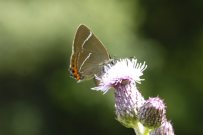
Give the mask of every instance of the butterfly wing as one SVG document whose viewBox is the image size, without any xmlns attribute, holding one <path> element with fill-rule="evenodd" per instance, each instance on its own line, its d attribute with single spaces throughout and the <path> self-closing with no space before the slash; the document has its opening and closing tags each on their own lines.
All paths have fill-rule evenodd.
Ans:
<svg viewBox="0 0 203 135">
<path fill-rule="evenodd" d="M 71 62 L 70 67 L 72 74 L 76 80 L 85 80 L 90 79 L 94 77 L 94 74 L 96 74 L 101 71 L 102 64 L 109 60 L 109 55 L 106 49 L 103 45 L 91 31 L 84 25 L 80 25 L 77 30 L 73 46 L 73 50 L 71 58 Z"/>
</svg>

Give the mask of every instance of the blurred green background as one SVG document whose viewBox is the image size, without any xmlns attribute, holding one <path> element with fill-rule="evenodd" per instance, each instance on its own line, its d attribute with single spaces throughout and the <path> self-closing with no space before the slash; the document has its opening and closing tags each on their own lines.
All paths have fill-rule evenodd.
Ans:
<svg viewBox="0 0 203 135">
<path fill-rule="evenodd" d="M 133 130 L 125 128 L 115 120 L 114 107 L 114 94 L 113 90 L 104 95 L 100 93 L 89 89 L 94 86 L 92 81 L 83 82 L 79 84 L 74 80 L 69 77 L 68 68 L 71 51 L 72 42 L 77 26 L 82 23 L 87 25 L 100 39 L 112 55 L 116 57 L 128 57 L 135 56 L 141 62 L 146 61 L 148 67 L 143 76 L 145 80 L 138 86 L 145 98 L 156 96 L 162 97 L 167 105 L 167 118 L 172 121 L 176 135 L 203 134 L 203 77 L 203 0 L 184 1 L 170 0 L 171 1 L 154 0 L 76 0 L 1 0 L 0 3 L 0 135 L 79 135 L 83 134 L 114 135 L 134 134 Z"/>
</svg>

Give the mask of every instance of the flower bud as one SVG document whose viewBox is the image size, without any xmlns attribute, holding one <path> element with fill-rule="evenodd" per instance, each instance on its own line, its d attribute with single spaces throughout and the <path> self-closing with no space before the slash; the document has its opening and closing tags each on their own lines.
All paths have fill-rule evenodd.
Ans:
<svg viewBox="0 0 203 135">
<path fill-rule="evenodd" d="M 142 107 L 141 106 L 138 112 L 138 118 L 141 123 L 146 127 L 152 129 L 159 127 L 166 118 L 165 113 L 165 106 L 163 102 L 160 98 L 156 97 L 157 98 L 150 98 L 144 103 Z"/>
</svg>

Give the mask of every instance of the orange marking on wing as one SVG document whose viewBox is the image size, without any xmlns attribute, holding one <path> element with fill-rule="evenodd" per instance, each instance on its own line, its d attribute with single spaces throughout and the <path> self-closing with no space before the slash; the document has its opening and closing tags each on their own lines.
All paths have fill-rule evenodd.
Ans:
<svg viewBox="0 0 203 135">
<path fill-rule="evenodd" d="M 78 71 L 78 67 L 76 66 L 77 60 L 73 58 L 72 60 L 71 71 L 72 76 L 77 80 L 81 80 L 81 77 Z"/>
</svg>

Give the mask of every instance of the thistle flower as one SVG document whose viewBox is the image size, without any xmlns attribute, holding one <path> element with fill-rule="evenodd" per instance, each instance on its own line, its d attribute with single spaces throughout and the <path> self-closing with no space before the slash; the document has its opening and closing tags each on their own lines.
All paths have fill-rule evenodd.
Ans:
<svg viewBox="0 0 203 135">
<path fill-rule="evenodd" d="M 166 112 L 165 108 L 166 108 L 163 102 L 159 97 L 154 97 L 156 98 L 150 98 L 147 100 L 146 101 L 143 105 L 143 106 L 139 108 L 138 114 L 138 118 L 141 123 L 146 127 L 150 129 L 154 129 L 158 127 L 163 123 L 166 118 L 165 114 Z"/>
<path fill-rule="evenodd" d="M 128 84 L 133 83 L 136 87 L 136 83 L 140 83 L 143 79 L 140 79 L 140 75 L 141 76 L 144 74 L 142 73 L 147 67 L 148 66 L 144 64 L 146 63 L 137 63 L 137 59 L 133 58 L 129 59 L 125 58 L 127 59 L 123 59 L 115 60 L 111 63 L 108 64 L 104 66 L 103 72 L 101 76 L 95 76 L 95 77 L 99 82 L 98 86 L 91 89 L 96 90 L 100 90 L 104 92 L 105 94 L 110 88 L 114 87 L 115 89 L 117 85 L 122 84 Z"/>
<path fill-rule="evenodd" d="M 144 102 L 144 99 L 140 92 L 137 90 L 136 83 L 140 83 L 143 79 L 139 77 L 143 75 L 143 71 L 148 67 L 143 63 L 137 63 L 137 59 L 133 58 L 131 59 L 122 59 L 116 60 L 112 63 L 110 63 L 104 66 L 104 71 L 102 75 L 100 76 L 96 76 L 96 78 L 99 82 L 98 86 L 91 89 L 98 90 L 102 90 L 105 94 L 111 87 L 115 88 L 115 102 L 116 116 L 117 120 L 123 124 L 124 126 L 134 128 L 137 124 L 137 120 L 138 108 L 142 106 Z"/>
</svg>

